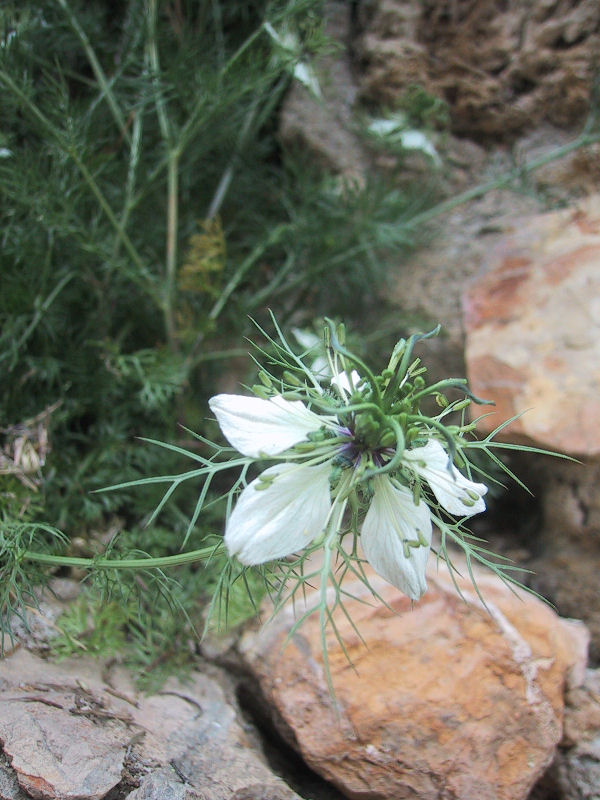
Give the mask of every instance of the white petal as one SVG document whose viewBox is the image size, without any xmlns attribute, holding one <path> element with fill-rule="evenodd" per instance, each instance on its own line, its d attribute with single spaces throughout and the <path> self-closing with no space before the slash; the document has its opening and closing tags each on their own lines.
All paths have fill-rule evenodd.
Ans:
<svg viewBox="0 0 600 800">
<path fill-rule="evenodd" d="M 293 72 L 294 77 L 306 87 L 315 97 L 320 98 L 321 96 L 321 91 L 320 86 L 313 69 L 312 69 L 311 65 L 303 61 L 299 61 L 295 64 Z"/>
<path fill-rule="evenodd" d="M 427 505 L 421 501 L 415 506 L 412 492 L 407 489 L 393 486 L 386 476 L 377 476 L 373 478 L 374 496 L 364 521 L 361 533 L 361 544 L 367 560 L 380 575 L 401 590 L 413 600 L 418 600 L 427 589 L 425 571 L 432 535 L 431 517 Z M 427 543 L 419 546 L 409 546 L 408 541 L 414 544 L 421 538 Z"/>
<path fill-rule="evenodd" d="M 315 466 L 299 466 L 291 464 L 276 465 L 266 470 L 243 490 L 227 523 L 225 535 L 225 542 L 230 554 L 237 555 L 241 562 L 248 565 L 260 564 L 298 552 L 319 536 L 325 526 L 331 505 L 329 479 L 330 463 Z M 257 489 L 267 477 L 274 477 L 273 483 L 265 489 Z"/>
<path fill-rule="evenodd" d="M 488 491 L 485 484 L 473 482 L 461 474 L 453 465 L 449 465 L 449 456 L 440 443 L 435 440 L 431 440 L 423 447 L 417 448 L 404 454 L 404 459 L 411 462 L 411 468 L 418 474 L 427 480 L 439 503 L 450 513 L 460 517 L 470 516 L 484 511 L 486 506 L 482 496 Z"/>
<path fill-rule="evenodd" d="M 436 164 L 441 165 L 441 160 L 434 146 L 428 137 L 420 131 L 411 129 L 402 131 L 400 135 L 400 141 L 403 148 L 408 149 L 418 149 L 429 155 Z"/>
<path fill-rule="evenodd" d="M 307 351 L 323 347 L 323 339 L 321 338 L 311 331 L 297 328 L 292 328 L 292 333 L 300 345 Z"/>
<path fill-rule="evenodd" d="M 251 457 L 267 456 L 279 454 L 301 441 L 306 440 L 308 434 L 317 430 L 332 420 L 326 417 L 321 417 L 311 411 L 300 401 L 289 401 L 279 396 L 268 399 L 236 395 L 220 394 L 209 399 L 209 406 L 215 415 L 223 433 L 232 446 L 244 455 Z"/>
<path fill-rule="evenodd" d="M 351 381 L 345 371 L 338 373 L 332 377 L 330 383 L 340 390 L 350 393 L 358 388 L 363 381 L 357 370 L 352 370 L 350 375 Z"/>
</svg>

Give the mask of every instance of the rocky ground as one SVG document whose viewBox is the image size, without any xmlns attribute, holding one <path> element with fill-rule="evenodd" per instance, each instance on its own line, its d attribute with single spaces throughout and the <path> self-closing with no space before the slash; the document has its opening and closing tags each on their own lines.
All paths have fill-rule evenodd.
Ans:
<svg viewBox="0 0 600 800">
<path fill-rule="evenodd" d="M 481 422 L 482 435 L 505 418 L 526 410 L 503 438 L 565 453 L 578 462 L 527 455 L 510 458 L 510 465 L 534 491 L 535 499 L 515 489 L 495 499 L 476 530 L 534 573 L 529 584 L 556 605 L 556 611 L 530 595 L 516 596 L 488 574 L 477 577 L 487 609 L 467 581 L 460 600 L 443 569 L 430 565 L 428 595 L 413 609 L 391 586 L 377 585 L 389 608 L 357 602 L 351 607 L 367 646 L 341 624 L 353 668 L 333 640 L 330 644 L 330 666 L 337 707 L 328 689 L 318 631 L 310 621 L 283 647 L 292 620 L 289 612 L 263 631 L 251 626 L 241 638 L 204 643 L 189 682 L 170 681 L 156 695 L 140 695 L 120 668 L 83 659 L 51 664 L 43 654 L 61 603 L 45 601 L 30 634 L 22 634 L 0 665 L 0 800 L 156 799 L 265 800 L 357 798 L 361 800 L 589 800 L 600 798 L 600 384 L 600 241 L 599 150 L 596 144 L 542 168 L 516 191 L 495 191 L 464 204 L 431 223 L 428 245 L 391 269 L 398 308 L 442 323 L 446 332 L 433 348 L 433 374 L 467 373 L 476 394 L 497 399 L 497 415 Z M 593 58 L 600 38 L 600 9 L 594 1 L 527 4 L 378 0 L 369 4 L 329 4 L 329 30 L 343 46 L 320 65 L 325 102 L 319 104 L 300 88 L 291 93 L 282 112 L 282 137 L 306 148 L 330 171 L 358 182 L 383 162 L 356 132 L 356 105 L 390 104 L 415 81 L 450 102 L 454 127 L 435 142 L 447 168 L 445 190 L 459 192 L 570 141 L 585 112 Z M 407 183 L 429 167 L 417 153 L 405 161 Z M 68 601 L 70 587 L 57 584 L 56 591 Z"/>
</svg>

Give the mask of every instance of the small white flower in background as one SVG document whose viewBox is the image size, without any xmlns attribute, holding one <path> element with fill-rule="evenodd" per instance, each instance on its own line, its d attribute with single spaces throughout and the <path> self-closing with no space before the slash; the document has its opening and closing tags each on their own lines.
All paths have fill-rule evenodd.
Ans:
<svg viewBox="0 0 600 800">
<path fill-rule="evenodd" d="M 398 349 L 383 375 L 363 377 L 351 367 L 354 360 L 342 347 L 344 371 L 334 372 L 327 392 L 319 387 L 312 374 L 305 386 L 290 384 L 296 398 L 304 394 L 305 400 L 285 398 L 269 377 L 260 391 L 272 393 L 265 398 L 222 394 L 210 399 L 210 406 L 228 442 L 245 457 L 276 461 L 244 487 L 226 523 L 225 541 L 228 551 L 246 565 L 264 564 L 299 553 L 316 541 L 333 550 L 339 550 L 346 534 L 360 541 L 365 556 L 376 571 L 415 601 L 426 591 L 425 569 L 432 539 L 432 514 L 439 509 L 463 519 L 484 510 L 487 487 L 464 476 L 452 463 L 451 457 L 439 439 L 441 424 L 415 413 L 415 394 L 423 390 L 422 381 L 414 380 L 406 359 L 400 360 Z M 340 359 L 331 362 L 332 373 Z M 407 368 L 402 376 L 393 370 Z"/>
<path fill-rule="evenodd" d="M 402 150 L 419 150 L 429 156 L 438 167 L 442 165 L 441 159 L 431 139 L 422 131 L 408 127 L 408 122 L 404 114 L 400 112 L 389 118 L 381 118 L 372 120 L 367 129 L 370 134 L 391 144 L 399 145 Z"/>
<path fill-rule="evenodd" d="M 296 34 L 289 31 L 278 32 L 269 22 L 265 22 L 264 28 L 276 45 L 279 51 L 278 55 L 291 65 L 291 70 L 294 78 L 304 85 L 315 97 L 320 98 L 322 97 L 320 86 L 313 69 L 311 65 L 301 58 L 302 50 L 300 41 Z"/>
</svg>

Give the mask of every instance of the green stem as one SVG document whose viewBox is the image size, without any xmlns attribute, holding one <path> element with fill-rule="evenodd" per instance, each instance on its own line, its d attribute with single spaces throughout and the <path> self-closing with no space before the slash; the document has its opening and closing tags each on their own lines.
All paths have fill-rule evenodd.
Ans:
<svg viewBox="0 0 600 800">
<path fill-rule="evenodd" d="M 368 380 L 370 384 L 371 389 L 377 400 L 379 406 L 381 403 L 381 393 L 375 377 L 372 372 L 364 362 L 344 347 L 339 341 L 336 331 L 336 327 L 334 322 L 326 317 L 325 321 L 329 327 L 331 347 L 338 353 L 348 360 L 362 371 L 361 378 Z"/>
<path fill-rule="evenodd" d="M 32 320 L 18 341 L 14 344 L 12 348 L 0 353 L 0 362 L 11 355 L 16 354 L 33 333 L 40 322 L 56 298 L 62 290 L 75 276 L 75 272 L 69 272 L 60 280 L 46 299 L 42 304 L 38 306 Z"/>
<path fill-rule="evenodd" d="M 167 230 L 164 305 L 164 312 L 166 333 L 170 348 L 176 352 L 178 348 L 175 319 L 177 251 L 178 213 L 178 189 L 180 148 L 173 146 L 172 130 L 160 84 L 160 65 L 156 33 L 157 11 L 157 0 L 148 0 L 147 5 L 148 38 L 147 47 L 147 56 L 154 85 L 154 101 L 162 138 L 168 152 L 167 165 Z"/>
<path fill-rule="evenodd" d="M 177 151 L 172 151 L 169 161 L 168 170 L 168 195 L 167 228 L 166 278 L 164 309 L 166 331 L 170 348 L 174 351 L 178 350 L 175 319 L 177 252 L 178 206 L 178 180 L 179 158 Z"/>
<path fill-rule="evenodd" d="M 522 176 L 563 157 L 580 148 L 600 141 L 600 132 L 590 133 L 585 131 L 571 142 L 555 149 L 548 153 L 512 170 L 504 175 L 463 192 L 428 209 L 413 217 L 408 224 L 411 228 L 423 224 L 440 215 L 449 212 L 459 205 L 482 196 L 493 190 L 503 188 Z"/>
<path fill-rule="evenodd" d="M 128 171 L 125 191 L 125 195 L 120 222 L 120 230 L 123 231 L 126 229 L 131 212 L 133 208 L 133 195 L 135 187 L 137 166 L 139 161 L 142 125 L 142 116 L 140 112 L 136 112 L 134 116 L 130 150 Z M 113 251 L 113 259 L 117 258 L 121 241 L 119 235 L 116 236 Z"/>
<path fill-rule="evenodd" d="M 248 111 L 233 152 L 227 167 L 222 175 L 216 190 L 211 201 L 207 214 L 207 219 L 211 219 L 216 216 L 219 212 L 233 178 L 234 170 L 237 162 L 246 142 L 247 137 L 249 133 L 257 113 L 262 95 L 262 93 L 258 93 Z"/>
<path fill-rule="evenodd" d="M 214 555 L 223 545 L 217 545 L 176 555 L 154 558 L 150 557 L 134 559 L 88 558 L 62 556 L 26 551 L 22 554 L 22 559 L 44 564 L 57 566 L 78 567 L 86 569 L 139 569 L 172 567 L 207 559 Z"/>
<path fill-rule="evenodd" d="M 80 40 L 98 83 L 107 101 L 119 129 L 120 133 L 129 143 L 130 139 L 127 127 L 126 122 L 113 94 L 111 87 L 91 45 L 86 33 L 81 27 L 77 19 L 65 0 L 56 0 L 68 16 L 70 24 Z"/>
</svg>

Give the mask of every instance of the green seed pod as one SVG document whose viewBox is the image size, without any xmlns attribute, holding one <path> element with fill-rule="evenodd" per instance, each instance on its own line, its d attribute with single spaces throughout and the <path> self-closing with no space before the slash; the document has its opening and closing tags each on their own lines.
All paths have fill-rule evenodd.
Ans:
<svg viewBox="0 0 600 800">
<path fill-rule="evenodd" d="M 291 372 L 287 370 L 284 371 L 282 376 L 285 381 L 289 384 L 296 386 L 302 386 L 302 382 L 298 378 L 298 377 Z"/>
<path fill-rule="evenodd" d="M 425 380 L 424 379 L 421 375 L 419 375 L 414 378 L 414 385 L 415 389 L 420 390 L 424 388 L 426 384 Z"/>
<path fill-rule="evenodd" d="M 412 487 L 413 497 L 413 501 L 416 506 L 418 506 L 420 501 L 420 486 L 418 482 L 415 482 Z"/>
<path fill-rule="evenodd" d="M 259 370 L 258 376 L 262 384 L 268 388 L 272 388 L 272 381 L 270 377 L 264 370 Z"/>
<path fill-rule="evenodd" d="M 309 441 L 305 442 L 300 442 L 295 444 L 293 449 L 297 452 L 302 453 L 307 453 L 312 452 L 317 448 L 317 443 Z"/>
<path fill-rule="evenodd" d="M 405 436 L 406 444 L 409 445 L 413 443 L 419 436 L 419 432 L 417 428 L 413 427 L 406 432 Z"/>
<path fill-rule="evenodd" d="M 384 447 L 390 447 L 396 444 L 396 434 L 391 428 L 387 428 L 383 433 L 380 438 L 379 442 L 379 446 Z"/>
<path fill-rule="evenodd" d="M 453 406 L 453 410 L 458 411 L 463 409 L 469 406 L 471 402 L 472 401 L 468 398 L 464 398 L 464 399 L 458 402 Z"/>
<path fill-rule="evenodd" d="M 357 415 L 355 423 L 355 433 L 358 439 L 362 441 L 368 447 L 376 447 L 380 438 L 380 425 L 368 411 Z"/>
<path fill-rule="evenodd" d="M 274 475 L 265 476 L 262 473 L 258 478 L 255 485 L 255 491 L 263 491 L 271 487 L 275 479 Z"/>
<path fill-rule="evenodd" d="M 471 423 L 467 424 L 468 425 L 461 426 L 461 432 L 465 433 L 470 432 L 476 429 L 477 425 L 476 421 Z"/>
<path fill-rule="evenodd" d="M 449 402 L 447 398 L 444 394 L 439 393 L 435 393 L 435 400 L 438 406 L 442 408 L 447 408 L 449 404 Z"/>
<path fill-rule="evenodd" d="M 461 453 L 457 450 L 454 457 L 454 461 L 459 468 L 462 468 L 466 466 L 466 463 L 464 458 Z"/>
<path fill-rule="evenodd" d="M 269 399 L 271 395 L 267 388 L 264 386 L 259 384 L 252 386 L 252 390 L 255 395 L 262 399 Z"/>
</svg>

